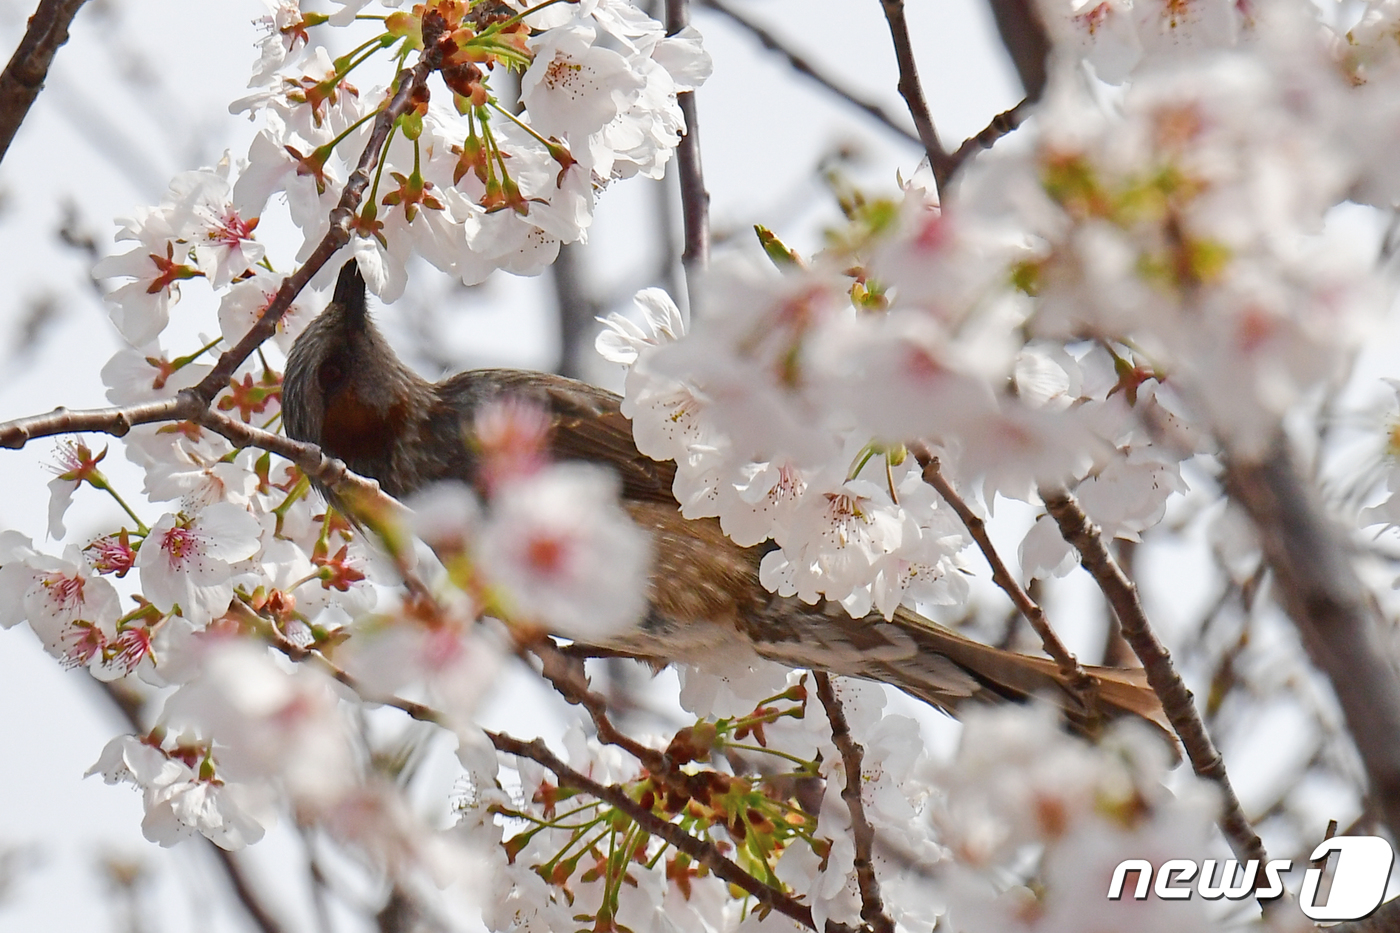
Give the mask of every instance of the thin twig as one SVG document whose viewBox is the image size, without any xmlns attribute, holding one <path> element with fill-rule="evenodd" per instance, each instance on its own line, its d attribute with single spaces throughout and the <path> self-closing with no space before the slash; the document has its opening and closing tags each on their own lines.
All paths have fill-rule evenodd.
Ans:
<svg viewBox="0 0 1400 933">
<path fill-rule="evenodd" d="M 1031 107 L 1031 100 L 1024 99 L 1016 106 L 993 117 L 986 127 L 973 136 L 966 139 L 950 157 L 950 174 L 954 173 L 969 159 L 978 152 L 991 148 L 999 139 L 1017 129 L 1029 114 Z"/>
<path fill-rule="evenodd" d="M 789 895 L 765 884 L 722 854 L 713 842 L 701 839 L 644 808 L 619 788 L 600 784 L 572 768 L 552 754 L 540 739 L 525 742 L 505 734 L 482 730 L 498 751 L 533 760 L 555 774 L 560 784 L 588 794 L 628 816 L 644 831 L 663 840 L 705 867 L 718 878 L 740 888 L 766 907 L 777 911 L 811 929 L 817 930 L 810 908 Z M 845 926 L 828 921 L 827 933 L 848 930 Z"/>
<path fill-rule="evenodd" d="M 894 116 L 877 104 L 862 98 L 842 86 L 815 66 L 809 60 L 788 48 L 777 35 L 727 4 L 724 0 L 698 0 L 700 5 L 721 14 L 750 33 L 767 49 L 783 57 L 793 70 L 813 80 L 828 92 L 870 116 L 885 127 L 911 143 L 922 147 L 923 143 L 918 134 L 906 128 Z"/>
<path fill-rule="evenodd" d="M 1040 99 L 1047 81 L 1047 62 L 1052 46 L 1034 0 L 989 0 L 995 21 L 1004 45 L 1020 78 L 1027 100 L 1033 103 Z"/>
<path fill-rule="evenodd" d="M 904 99 L 913 119 L 940 193 L 955 167 L 941 144 L 921 86 L 904 11 L 904 0 L 881 0 L 881 5 L 889 26 L 895 50 L 899 73 L 898 91 Z"/>
<path fill-rule="evenodd" d="M 955 511 L 992 569 L 992 580 L 1008 597 L 1037 634 L 1046 652 L 1057 664 L 1067 684 L 1086 711 L 1093 715 L 1098 715 L 1097 686 L 1050 625 L 1042 609 L 1019 584 L 998 553 L 986 529 L 986 522 L 972 510 L 941 472 L 939 460 L 924 445 L 917 444 L 910 446 L 910 452 L 923 469 L 922 476 Z"/>
<path fill-rule="evenodd" d="M 103 258 L 91 231 L 85 224 L 76 202 L 66 198 L 62 204 L 62 220 L 56 232 L 61 242 L 81 256 L 87 271 L 87 280 L 100 299 L 104 297 L 105 293 L 100 280 L 90 270 Z"/>
<path fill-rule="evenodd" d="M 396 90 L 388 105 L 376 116 L 367 144 L 336 205 L 329 215 L 330 229 L 300 268 L 284 280 L 276 295 L 247 334 L 234 347 L 222 354 L 209 374 L 192 391 L 207 405 L 224 388 L 241 363 L 275 333 L 276 325 L 298 295 L 327 262 L 351 239 L 351 224 L 392 127 L 399 118 L 419 103 L 425 93 L 427 77 L 440 66 L 444 50 L 440 43 L 424 50 L 418 63 L 413 68 L 400 71 Z"/>
<path fill-rule="evenodd" d="M 866 817 L 862 797 L 862 759 L 864 750 L 853 738 L 840 701 L 833 689 L 830 675 L 824 672 L 813 671 L 817 692 L 830 724 L 833 742 L 841 756 L 845 779 L 841 795 L 850 813 L 855 854 L 853 863 L 861 899 L 861 917 L 873 933 L 893 933 L 894 925 L 884 908 L 879 882 L 875 874 L 872 858 L 875 836 L 874 829 Z"/>
<path fill-rule="evenodd" d="M 208 848 L 213 852 L 237 898 L 253 923 L 261 933 L 283 933 L 284 928 L 280 922 L 270 914 L 249 882 L 245 874 L 239 858 L 235 853 L 226 850 L 211 842 Z"/>
<path fill-rule="evenodd" d="M 1400 692 L 1393 647 L 1383 634 L 1380 612 L 1353 566 L 1353 547 L 1324 511 L 1313 487 L 1303 477 L 1282 437 L 1259 461 L 1230 459 L 1225 470 L 1227 494 L 1242 505 L 1254 523 L 1280 602 L 1293 620 L 1312 661 L 1328 676 L 1367 773 L 1371 801 L 1393 835 L 1400 832 Z"/>
<path fill-rule="evenodd" d="M 4 158 L 18 130 L 42 88 L 56 52 L 69 38 L 68 28 L 86 0 L 41 0 L 34 14 L 30 17 L 25 35 L 0 76 L 0 161 Z"/>
<path fill-rule="evenodd" d="M 607 702 L 602 696 L 590 690 L 582 673 L 582 661 L 560 650 L 548 637 L 542 637 L 519 650 L 534 653 L 541 663 L 540 673 L 568 703 L 583 707 L 594 723 L 599 740 L 624 750 L 641 762 L 653 780 L 662 785 L 675 788 L 689 799 L 706 793 L 705 775 L 687 773 L 678 767 L 669 751 L 660 751 L 646 746 L 617 729 L 608 715 Z"/>
<path fill-rule="evenodd" d="M 682 262 L 687 274 L 687 286 L 693 298 L 695 274 L 708 265 L 710 240 L 709 225 L 709 195 L 704 184 L 695 96 L 693 90 L 678 94 L 677 100 L 685 121 L 686 131 L 678 146 L 677 159 L 683 215 L 684 243 Z M 665 22 L 667 35 L 676 35 L 689 24 L 688 0 L 665 0 Z"/>
<path fill-rule="evenodd" d="M 582 707 L 593 721 L 600 741 L 620 748 L 637 758 L 652 775 L 662 779 L 676 769 L 671 757 L 665 753 L 648 747 L 617 730 L 608 716 L 606 700 L 600 695 L 590 690 L 578 671 L 581 662 L 567 656 L 545 637 L 526 648 L 541 661 L 541 676 L 548 680 L 568 703 Z"/>
<path fill-rule="evenodd" d="M 1044 487 L 1040 493 L 1050 515 L 1055 519 L 1065 540 L 1076 548 L 1083 564 L 1117 614 L 1123 635 L 1143 664 L 1148 682 L 1161 701 L 1164 712 L 1183 745 L 1196 774 L 1217 784 L 1222 800 L 1221 829 L 1234 853 L 1242 861 L 1254 859 L 1266 864 L 1267 857 L 1262 841 L 1252 828 L 1231 785 L 1222 756 L 1218 752 L 1194 704 L 1193 697 L 1175 669 L 1169 651 L 1155 635 L 1138 598 L 1136 587 L 1126 576 L 1105 545 L 1102 534 L 1066 489 Z"/>
</svg>

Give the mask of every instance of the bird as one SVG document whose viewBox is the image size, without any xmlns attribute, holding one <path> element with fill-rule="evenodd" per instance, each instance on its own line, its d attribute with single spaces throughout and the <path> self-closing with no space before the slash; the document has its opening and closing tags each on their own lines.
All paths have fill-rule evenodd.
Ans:
<svg viewBox="0 0 1400 933">
<path fill-rule="evenodd" d="M 888 619 L 877 613 L 854 619 L 839 603 L 822 599 L 814 604 L 769 592 L 760 582 L 758 566 L 773 544 L 742 547 L 727 537 L 715 518 L 685 519 L 672 492 L 676 464 L 640 454 L 618 395 L 586 383 L 550 373 L 508 369 L 472 369 L 433 383 L 416 374 L 399 359 L 370 317 L 366 285 L 354 258 L 342 267 L 330 303 L 295 340 L 286 365 L 281 396 L 283 427 L 289 438 L 314 444 L 399 499 L 438 481 L 457 480 L 481 488 L 473 434 L 476 413 L 493 400 L 520 399 L 542 406 L 550 419 L 549 451 L 554 460 L 598 463 L 616 473 L 626 513 L 652 537 L 653 557 L 644 619 L 633 629 L 595 645 L 576 646 L 586 655 L 632 657 L 658 668 L 674 661 L 704 667 L 708 659 L 733 658 L 736 646 L 746 644 L 754 654 L 786 665 L 889 684 L 951 715 L 970 704 L 1049 697 L 1075 731 L 1094 734 L 1107 721 L 1129 713 L 1164 727 L 1163 712 L 1141 669 L 1087 667 L 1094 699 L 1085 700 L 1054 661 L 986 645 L 901 607 Z"/>
</svg>

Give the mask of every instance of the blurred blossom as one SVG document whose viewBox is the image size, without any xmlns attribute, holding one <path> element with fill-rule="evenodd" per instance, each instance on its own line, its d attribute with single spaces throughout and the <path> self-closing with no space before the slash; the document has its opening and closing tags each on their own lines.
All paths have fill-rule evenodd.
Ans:
<svg viewBox="0 0 1400 933">
<path fill-rule="evenodd" d="M 1051 708 L 972 709 L 967 717 L 956 756 L 934 779 L 944 792 L 931 814 L 941 841 L 954 856 L 936 873 L 949 902 L 948 918 L 954 928 L 972 933 L 997 930 L 1058 931 L 1131 928 L 1135 930 L 1224 929 L 1223 918 L 1203 900 L 1109 900 L 1106 895 L 1114 867 L 1125 858 L 1143 858 L 1157 865 L 1167 858 L 1220 858 L 1214 824 L 1219 802 L 1214 786 L 1196 779 L 1173 794 L 1163 785 L 1170 763 L 1167 747 L 1143 725 L 1125 721 L 1115 725 L 1107 738 L 1097 747 L 1063 733 Z M 1005 884 L 1025 855 L 1039 851 L 1036 887 Z"/>
<path fill-rule="evenodd" d="M 585 642 L 617 634 L 640 622 L 646 607 L 645 580 L 650 569 L 652 548 L 646 532 L 633 523 L 617 502 L 618 480 L 602 467 L 562 462 L 506 486 L 492 499 L 490 516 L 477 542 L 477 557 L 484 575 L 512 621 L 539 624 L 556 633 Z"/>
<path fill-rule="evenodd" d="M 167 699 L 161 721 L 176 730 L 195 730 L 212 743 L 221 773 L 250 782 L 278 781 L 294 799 L 315 798 L 330 801 L 354 783 L 356 771 L 347 726 L 341 714 L 334 682 L 315 668 L 303 665 L 288 673 L 263 646 L 235 639 L 211 645 L 200 660 L 201 675 L 182 686 Z"/>
<path fill-rule="evenodd" d="M 141 829 L 148 840 L 169 847 L 195 835 L 202 835 L 225 849 L 236 850 L 259 841 L 275 819 L 270 807 L 270 794 L 253 786 L 217 780 L 205 773 L 209 762 L 200 760 L 194 749 L 169 751 L 132 736 L 120 736 L 111 741 L 86 775 L 101 774 L 107 784 L 129 783 L 141 790 L 146 812 Z"/>
</svg>

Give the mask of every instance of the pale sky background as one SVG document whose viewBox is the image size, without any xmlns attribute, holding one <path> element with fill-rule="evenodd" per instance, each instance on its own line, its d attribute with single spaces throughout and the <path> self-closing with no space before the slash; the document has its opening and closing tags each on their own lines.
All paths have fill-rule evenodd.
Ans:
<svg viewBox="0 0 1400 933">
<path fill-rule="evenodd" d="M 173 173 L 214 163 L 225 149 L 243 154 L 254 127 L 226 110 L 244 92 L 258 34 L 250 24 L 264 9 L 251 0 L 95 0 L 79 14 L 70 43 L 60 51 L 47 87 L 0 168 L 0 251 L 10 286 L 0 300 L 0 421 L 56 407 L 105 406 L 99 371 L 121 342 L 86 278 L 87 258 L 58 241 L 63 205 L 70 202 L 104 253 L 114 251 L 112 218 L 158 200 Z M 62 671 L 25 627 L 0 633 L 0 852 L 17 846 L 10 887 L 0 891 L 0 931 L 102 931 L 123 929 L 96 863 L 107 854 L 141 862 L 155 880 L 145 894 L 160 908 L 153 932 L 195 928 L 216 931 L 252 929 L 211 879 L 209 855 L 200 844 L 165 851 L 141 839 L 138 794 L 81 776 L 122 725 L 84 673 Z M 699 9 L 693 17 L 715 62 L 715 77 L 698 93 L 704 164 L 715 229 L 751 249 L 750 225 L 763 222 L 805 253 L 818 246 L 821 226 L 837 214 L 814 174 L 818 162 L 838 145 L 854 144 L 860 155 L 852 171 L 874 191 L 892 191 L 896 172 L 912 175 L 921 155 L 914 147 L 799 76 L 727 20 Z M 909 0 L 908 14 L 930 107 L 945 142 L 953 145 L 1020 100 L 1020 90 L 981 0 Z M 732 0 L 733 4 L 788 37 L 791 46 L 851 89 L 905 119 L 888 32 L 877 0 Z M 501 277 L 468 294 L 425 266 L 418 294 L 442 294 L 440 343 L 469 364 L 552 367 L 557 351 L 549 282 Z M 636 266 L 655 249 L 635 226 L 656 197 L 652 182 L 619 184 L 602 198 L 586 257 L 599 291 L 633 288 Z M 51 440 L 0 453 L 0 528 L 19 529 L 45 549 Z M 272 906 L 294 931 L 315 929 L 305 896 L 299 841 L 284 823 L 245 855 L 250 872 L 273 892 Z M 482 718 L 523 735 L 558 736 L 562 707 L 519 672 L 502 680 Z M 1082 576 L 1060 585 L 1058 625 L 1073 648 L 1098 645 L 1101 619 Z M 192 287 L 163 343 L 185 352 L 217 325 Z M 1209 593 L 1190 584 L 1146 595 L 1167 632 L 1191 617 Z M 443 814 L 455 777 L 449 749 L 441 747 L 418 794 L 428 812 Z M 118 515 L 86 488 L 68 515 L 72 541 L 82 541 Z M 1200 550 L 1182 546 L 1158 554 L 1174 580 L 1202 580 L 1209 571 Z M 0 54 L 7 56 L 20 37 L 31 4 L 0 0 Z M 1030 510 L 998 507 L 998 533 L 1010 558 Z M 115 442 L 103 470 L 124 489 L 138 492 L 141 480 Z M 37 302 L 48 302 L 53 314 L 24 349 L 12 352 Z M 952 723 L 920 714 L 934 742 L 946 749 L 957 733 Z M 295 244 L 268 226 L 272 255 L 284 268 Z M 1242 797 L 1265 792 L 1237 768 Z M 1273 747 L 1249 751 L 1261 761 L 1287 752 Z M 393 308 L 378 315 L 393 334 Z M 908 713 L 915 705 L 899 697 L 893 703 Z M 1287 719 L 1258 733 L 1289 729 Z"/>
</svg>

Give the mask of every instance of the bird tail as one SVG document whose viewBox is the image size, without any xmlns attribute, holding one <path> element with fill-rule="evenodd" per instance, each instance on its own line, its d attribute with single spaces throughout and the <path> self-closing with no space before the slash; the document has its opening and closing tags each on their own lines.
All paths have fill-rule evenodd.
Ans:
<svg viewBox="0 0 1400 933">
<path fill-rule="evenodd" d="M 1157 695 L 1148 686 L 1144 672 L 1137 668 L 1084 667 L 1094 688 L 1089 696 L 1079 696 L 1053 660 L 1016 653 L 977 642 L 901 607 L 890 621 L 879 616 L 853 619 L 838 605 L 826 602 L 785 613 L 787 626 L 762 625 L 766 633 L 780 636 L 754 639 L 759 655 L 797 667 L 818 667 L 833 673 L 887 683 L 952 715 L 974 703 L 1026 702 L 1039 697 L 1056 704 L 1077 732 L 1095 735 L 1106 722 L 1128 714 L 1139 717 L 1173 735 Z"/>
</svg>

